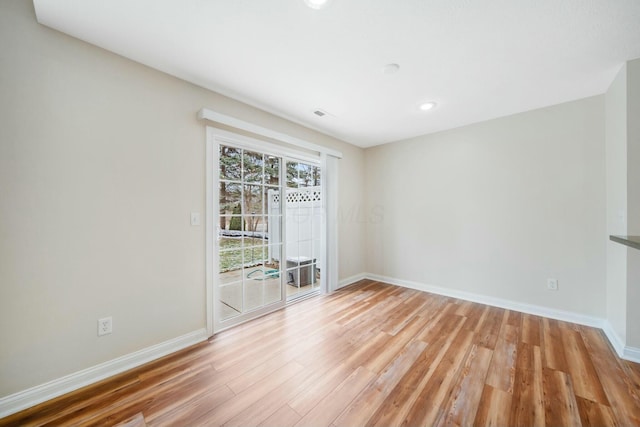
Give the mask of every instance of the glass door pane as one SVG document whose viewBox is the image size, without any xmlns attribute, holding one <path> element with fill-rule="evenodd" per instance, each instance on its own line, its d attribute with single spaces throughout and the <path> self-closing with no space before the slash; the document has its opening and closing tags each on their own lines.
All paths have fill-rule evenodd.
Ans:
<svg viewBox="0 0 640 427">
<path fill-rule="evenodd" d="M 215 292 L 217 319 L 214 329 L 221 329 L 260 314 L 269 307 L 279 303 L 284 304 L 283 290 L 284 276 L 280 261 L 282 253 L 282 226 L 280 172 L 282 160 L 277 157 L 235 147 L 220 145 L 218 167 L 219 211 L 217 217 L 217 276 Z"/>
<path fill-rule="evenodd" d="M 321 177 L 321 170 L 318 166 L 296 161 L 286 161 L 286 188 L 285 211 L 286 235 L 286 265 L 287 299 L 293 299 L 320 290 L 320 265 L 322 265 L 321 252 L 321 233 L 323 216 Z"/>
</svg>

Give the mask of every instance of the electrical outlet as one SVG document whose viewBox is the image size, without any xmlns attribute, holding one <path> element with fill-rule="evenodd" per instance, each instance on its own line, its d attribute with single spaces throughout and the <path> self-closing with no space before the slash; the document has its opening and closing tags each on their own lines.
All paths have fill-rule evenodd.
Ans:
<svg viewBox="0 0 640 427">
<path fill-rule="evenodd" d="M 102 336 L 104 335 L 111 334 L 113 330 L 112 329 L 112 317 L 105 317 L 107 318 L 98 319 L 98 336 Z"/>
<path fill-rule="evenodd" d="M 558 289 L 558 281 L 557 279 L 549 278 L 551 279 L 547 279 L 547 286 L 548 290 L 557 291 Z"/>
</svg>

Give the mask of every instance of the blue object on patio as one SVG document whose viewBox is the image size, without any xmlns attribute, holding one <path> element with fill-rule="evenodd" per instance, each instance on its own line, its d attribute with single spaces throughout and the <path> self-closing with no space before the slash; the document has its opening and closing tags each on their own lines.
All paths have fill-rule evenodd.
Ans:
<svg viewBox="0 0 640 427">
<path fill-rule="evenodd" d="M 279 270 L 274 269 L 270 269 L 266 270 L 265 271 L 263 275 L 259 277 L 251 277 L 256 275 L 256 273 L 262 273 L 262 269 L 257 269 L 252 271 L 247 274 L 247 278 L 250 278 L 254 280 L 265 280 L 273 278 L 279 278 Z"/>
</svg>

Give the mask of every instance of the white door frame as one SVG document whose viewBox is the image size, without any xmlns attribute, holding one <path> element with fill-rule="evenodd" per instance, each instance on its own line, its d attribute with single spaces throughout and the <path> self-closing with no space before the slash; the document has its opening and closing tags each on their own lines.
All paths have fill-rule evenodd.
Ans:
<svg viewBox="0 0 640 427">
<path fill-rule="evenodd" d="M 279 157 L 281 161 L 280 175 L 281 193 L 286 194 L 286 160 L 300 161 L 324 167 L 324 156 L 301 152 L 297 150 L 212 127 L 207 126 L 206 158 L 206 258 L 206 296 L 207 330 L 209 337 L 220 331 L 284 307 L 287 303 L 286 293 L 284 280 L 281 281 L 281 301 L 266 306 L 248 313 L 244 313 L 224 322 L 219 317 L 220 313 L 216 308 L 216 302 L 218 298 L 218 289 L 216 283 L 218 276 L 219 256 L 216 226 L 219 214 L 219 199 L 218 188 L 219 178 L 218 169 L 220 144 L 251 150 Z M 286 260 L 286 224 L 284 204 L 284 197 L 282 197 L 282 224 L 281 228 L 282 238 L 282 260 Z M 327 292 L 326 263 L 323 261 L 320 288 L 322 292 Z M 322 243 L 323 251 L 326 247 L 326 218 L 325 203 L 323 202 L 324 229 Z M 286 275 L 286 263 L 281 263 L 281 268 Z"/>
</svg>

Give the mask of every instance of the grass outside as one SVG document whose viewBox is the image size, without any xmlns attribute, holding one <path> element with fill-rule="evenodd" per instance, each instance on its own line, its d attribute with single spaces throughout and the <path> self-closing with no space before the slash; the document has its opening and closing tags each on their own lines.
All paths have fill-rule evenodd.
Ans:
<svg viewBox="0 0 640 427">
<path fill-rule="evenodd" d="M 243 249 L 242 238 L 229 238 L 225 237 L 220 240 L 220 273 L 238 269 L 245 267 L 262 264 L 268 260 L 268 248 L 264 245 L 267 241 L 263 239 L 244 237 L 244 251 Z M 244 262 L 243 259 L 243 253 L 244 252 Z"/>
</svg>

